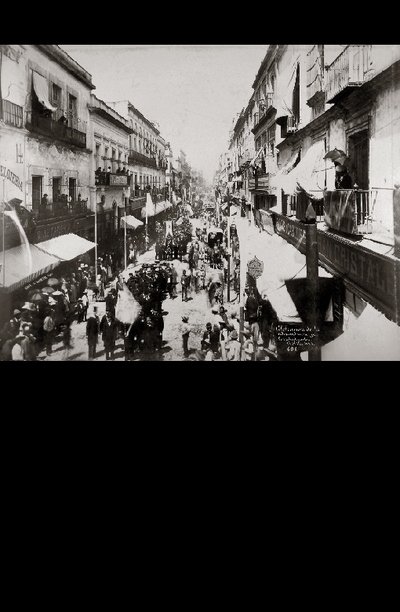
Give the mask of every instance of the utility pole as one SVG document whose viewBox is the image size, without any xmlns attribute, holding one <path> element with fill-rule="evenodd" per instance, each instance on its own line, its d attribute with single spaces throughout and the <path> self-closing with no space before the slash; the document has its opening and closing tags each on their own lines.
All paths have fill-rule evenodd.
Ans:
<svg viewBox="0 0 400 612">
<path fill-rule="evenodd" d="M 126 219 L 127 215 L 126 216 L 127 210 L 127 197 L 124 197 L 124 216 L 125 214 L 124 223 L 124 269 L 128 268 L 127 267 L 127 217 Z"/>
<path fill-rule="evenodd" d="M 315 332 L 315 344 L 309 350 L 309 361 L 321 361 L 321 349 L 318 342 L 318 326 L 319 322 L 317 301 L 318 299 L 319 287 L 318 264 L 318 253 L 317 230 L 315 210 L 310 202 L 306 212 L 306 256 L 307 278 L 307 289 L 309 298 L 310 312 L 308 323 Z"/>
<path fill-rule="evenodd" d="M 227 231 L 227 249 L 228 253 L 227 266 L 227 302 L 230 303 L 230 268 L 231 252 L 230 229 L 230 211 L 231 197 L 230 192 L 228 186 L 227 193 L 228 218 Z"/>
</svg>

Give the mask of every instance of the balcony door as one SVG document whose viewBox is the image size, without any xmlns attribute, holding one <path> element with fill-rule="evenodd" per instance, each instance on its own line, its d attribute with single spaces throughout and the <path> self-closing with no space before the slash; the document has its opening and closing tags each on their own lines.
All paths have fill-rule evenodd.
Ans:
<svg viewBox="0 0 400 612">
<path fill-rule="evenodd" d="M 352 177 L 353 183 L 357 184 L 360 189 L 367 190 L 369 189 L 369 129 L 363 129 L 349 136 L 349 152 L 350 164 L 348 169 Z"/>
<path fill-rule="evenodd" d="M 42 188 L 43 176 L 32 176 L 32 209 L 38 212 L 41 204 L 42 194 Z"/>
<path fill-rule="evenodd" d="M 75 202 L 77 200 L 76 193 L 76 178 L 71 178 L 70 176 L 69 181 L 68 189 L 69 191 L 69 197 L 71 198 L 72 202 Z"/>
</svg>

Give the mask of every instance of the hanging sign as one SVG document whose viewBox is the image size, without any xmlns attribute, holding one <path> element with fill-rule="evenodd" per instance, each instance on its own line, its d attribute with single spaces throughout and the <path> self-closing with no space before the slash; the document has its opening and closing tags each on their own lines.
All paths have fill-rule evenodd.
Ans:
<svg viewBox="0 0 400 612">
<path fill-rule="evenodd" d="M 259 278 L 263 272 L 264 268 L 264 263 L 255 256 L 252 260 L 248 261 L 247 267 L 247 271 L 249 275 L 253 277 L 255 279 Z"/>
</svg>

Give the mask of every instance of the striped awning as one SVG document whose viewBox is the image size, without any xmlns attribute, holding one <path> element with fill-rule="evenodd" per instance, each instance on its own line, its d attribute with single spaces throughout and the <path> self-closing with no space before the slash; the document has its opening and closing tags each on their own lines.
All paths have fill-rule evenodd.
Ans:
<svg viewBox="0 0 400 612">
<path fill-rule="evenodd" d="M 4 251 L 6 253 L 0 253 L 0 286 L 3 287 L 3 279 L 5 276 L 4 285 L 5 292 L 9 293 L 28 284 L 52 270 L 61 263 L 59 258 L 41 250 L 36 245 L 30 244 L 29 247 L 23 244 Z"/>
</svg>

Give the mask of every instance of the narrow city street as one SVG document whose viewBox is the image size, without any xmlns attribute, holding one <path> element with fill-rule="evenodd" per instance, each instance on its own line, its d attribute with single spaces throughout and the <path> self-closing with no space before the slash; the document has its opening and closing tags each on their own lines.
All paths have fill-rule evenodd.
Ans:
<svg viewBox="0 0 400 612">
<path fill-rule="evenodd" d="M 181 289 L 178 282 L 177 291 L 177 297 L 172 300 L 169 296 L 163 303 L 163 311 L 164 327 L 162 348 L 152 356 L 152 361 L 184 361 L 184 356 L 182 340 L 182 317 L 187 315 L 191 331 L 189 337 L 188 347 L 191 355 L 201 348 L 201 340 L 208 321 L 212 321 L 214 316 L 211 308 L 207 302 L 207 292 L 201 288 L 197 293 L 193 290 L 188 295 L 188 301 L 182 301 Z M 72 347 L 66 353 L 62 339 L 62 334 L 56 337 L 51 355 L 47 355 L 44 349 L 38 356 L 38 360 L 51 361 L 88 361 L 88 345 L 86 335 L 86 322 L 79 323 L 75 320 L 71 326 L 71 341 Z M 114 361 L 125 361 L 124 339 L 121 335 L 116 342 Z M 154 248 L 138 257 L 138 264 L 149 263 L 154 263 L 155 257 Z M 100 335 L 94 361 L 106 361 L 106 354 Z M 239 309 L 235 293 L 231 291 L 231 301 L 229 305 L 225 304 L 229 315 L 233 312 L 239 314 Z M 100 319 L 105 313 L 105 301 L 92 302 L 89 308 L 89 313 L 93 310 L 93 306 L 97 306 L 97 312 Z M 173 261 L 179 280 L 183 269 L 188 270 L 188 264 L 177 260 Z M 137 351 L 132 361 L 141 361 L 142 355 Z"/>
</svg>

